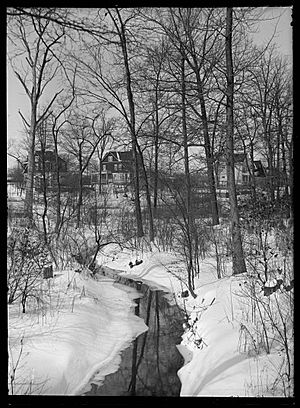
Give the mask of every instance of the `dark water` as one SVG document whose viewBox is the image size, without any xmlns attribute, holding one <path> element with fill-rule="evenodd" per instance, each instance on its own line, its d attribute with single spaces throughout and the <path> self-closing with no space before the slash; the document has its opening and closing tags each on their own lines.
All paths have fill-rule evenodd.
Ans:
<svg viewBox="0 0 300 408">
<path fill-rule="evenodd" d="M 175 346 L 181 342 L 183 314 L 179 308 L 175 305 L 171 305 L 166 298 L 164 292 L 150 289 L 147 285 L 136 283 L 135 281 L 124 278 L 119 278 L 118 281 L 136 288 L 139 292 L 143 293 L 143 297 L 136 299 L 137 305 L 135 309 L 135 313 L 144 319 L 145 323 L 149 327 L 148 331 L 140 335 L 121 355 L 121 364 L 117 372 L 109 375 L 105 377 L 103 385 L 99 386 L 90 381 L 92 389 L 83 395 L 91 396 L 179 396 L 180 392 L 181 384 L 177 375 L 177 371 L 183 366 L 183 359 Z M 122 288 L 120 282 L 115 284 Z"/>
</svg>

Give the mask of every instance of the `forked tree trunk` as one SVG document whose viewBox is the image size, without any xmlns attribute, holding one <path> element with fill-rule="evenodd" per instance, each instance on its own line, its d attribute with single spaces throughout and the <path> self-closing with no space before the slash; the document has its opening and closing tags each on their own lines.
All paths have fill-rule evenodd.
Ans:
<svg viewBox="0 0 300 408">
<path fill-rule="evenodd" d="M 227 83 L 227 88 L 226 117 L 227 121 L 226 144 L 227 177 L 227 178 L 230 207 L 231 225 L 232 249 L 232 255 L 233 275 L 246 272 L 246 266 L 243 251 L 241 234 L 237 201 L 234 166 L 234 134 L 233 111 L 234 78 L 233 74 L 232 51 L 232 8 L 227 8 L 226 21 L 226 61 Z"/>
<path fill-rule="evenodd" d="M 198 68 L 195 72 L 196 76 L 198 97 L 199 99 L 201 111 L 203 130 L 205 150 L 206 161 L 207 165 L 207 173 L 209 185 L 211 206 L 212 216 L 212 225 L 219 225 L 219 214 L 217 201 L 216 186 L 214 171 L 214 164 L 213 155 L 209 133 L 208 126 L 208 122 L 205 103 L 203 92 L 202 82 L 200 76 Z"/>
</svg>

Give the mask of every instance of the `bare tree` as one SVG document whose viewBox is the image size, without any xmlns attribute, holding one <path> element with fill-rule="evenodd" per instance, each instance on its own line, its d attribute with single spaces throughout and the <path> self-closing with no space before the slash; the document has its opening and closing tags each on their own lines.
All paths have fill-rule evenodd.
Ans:
<svg viewBox="0 0 300 408">
<path fill-rule="evenodd" d="M 137 226 L 137 236 L 140 237 L 144 235 L 140 202 L 140 193 L 139 166 L 140 168 L 139 159 L 138 145 L 136 129 L 135 104 L 132 89 L 131 76 L 131 72 L 129 64 L 129 59 L 127 43 L 126 25 L 123 20 L 120 12 L 117 7 L 114 12 L 108 8 L 107 11 L 112 21 L 117 34 L 122 52 L 125 76 L 127 93 L 127 98 L 129 109 L 129 117 L 128 123 L 130 131 L 134 158 L 134 167 L 135 199 L 135 207 Z"/>
<path fill-rule="evenodd" d="M 111 123 L 107 121 L 105 128 L 103 129 L 103 133 L 96 133 L 95 128 L 95 123 L 101 114 L 97 113 L 92 119 L 88 116 L 80 116 L 79 111 L 71 113 L 69 119 L 68 118 L 69 128 L 64 130 L 64 140 L 63 149 L 74 157 L 78 166 L 78 182 L 77 219 L 76 225 L 78 229 L 79 227 L 81 219 L 81 210 L 83 203 L 83 185 L 84 173 L 87 169 L 99 143 L 111 133 Z"/>
<path fill-rule="evenodd" d="M 48 235 L 47 221 L 48 203 L 48 199 L 49 181 L 49 177 L 47 177 L 48 173 L 50 169 L 46 167 L 47 138 L 47 124 L 46 120 L 39 124 L 37 131 L 37 141 L 39 145 L 38 147 L 39 159 L 41 166 L 41 177 L 40 184 L 39 188 L 41 189 L 43 197 L 43 211 L 42 216 L 43 232 L 44 232 L 43 236 L 45 244 L 47 245 L 48 241 L 47 237 Z"/>
<path fill-rule="evenodd" d="M 42 20 L 38 11 L 36 16 L 32 16 L 16 15 L 8 16 L 8 37 L 10 41 L 9 57 L 14 72 L 17 78 L 23 87 L 30 101 L 30 117 L 28 120 L 23 116 L 29 138 L 28 159 L 26 185 L 25 210 L 27 218 L 32 221 L 33 211 L 34 161 L 36 131 L 38 126 L 46 116 L 55 100 L 62 90 L 55 92 L 50 98 L 50 102 L 44 105 L 44 109 L 40 112 L 40 101 L 42 96 L 46 94 L 46 88 L 57 76 L 59 69 L 59 65 L 55 59 L 53 54 L 59 45 L 64 35 L 64 30 L 53 26 L 49 20 Z"/>
<path fill-rule="evenodd" d="M 246 272 L 246 266 L 243 251 L 237 200 L 235 181 L 234 158 L 234 124 L 233 120 L 234 102 L 233 98 L 234 94 L 234 79 L 233 72 L 232 49 L 232 8 L 226 8 L 226 62 L 227 84 L 227 100 L 226 113 L 227 121 L 226 144 L 227 177 L 230 207 L 231 223 L 232 245 L 233 274 L 237 274 Z"/>
<path fill-rule="evenodd" d="M 70 85 L 71 91 L 71 95 L 69 98 L 65 95 L 60 101 L 57 101 L 56 105 L 52 111 L 49 119 L 51 120 L 51 132 L 53 141 L 54 153 L 55 157 L 56 197 L 56 221 L 55 230 L 58 235 L 62 224 L 61 205 L 61 187 L 60 172 L 59 147 L 60 137 L 62 133 L 63 128 L 67 123 L 67 111 L 69 110 L 76 98 L 75 86 L 76 74 L 76 67 L 71 81 L 66 73 L 66 77 Z"/>
<path fill-rule="evenodd" d="M 195 83 L 197 97 L 200 108 L 199 113 L 195 107 L 195 100 L 190 104 L 202 125 L 201 130 L 203 134 L 204 142 L 199 142 L 195 145 L 204 147 L 206 159 L 210 193 L 211 198 L 212 220 L 213 224 L 218 224 L 219 220 L 216 191 L 214 168 L 214 161 L 209 128 L 209 119 L 207 114 L 206 87 L 207 78 L 219 56 L 216 54 L 212 59 L 210 54 L 216 52 L 210 50 L 218 50 L 215 45 L 219 36 L 218 30 L 209 30 L 209 24 L 211 17 L 212 11 L 198 9 L 170 8 L 170 9 L 153 17 L 149 17 L 152 22 L 157 25 L 163 30 L 177 50 L 183 52 L 185 59 L 195 76 L 196 84 Z M 201 22 L 204 18 L 205 22 Z"/>
<path fill-rule="evenodd" d="M 133 154 L 133 176 L 135 211 L 137 234 L 141 238 L 144 234 L 144 229 L 141 209 L 142 181 L 144 182 L 145 193 L 149 218 L 149 236 L 152 241 L 154 237 L 154 229 L 150 188 L 143 155 L 143 150 L 139 143 L 138 136 L 142 127 L 137 125 L 136 104 L 132 73 L 132 66 L 134 58 L 133 51 L 140 45 L 136 39 L 137 27 L 140 22 L 136 18 L 139 12 L 135 9 L 121 10 L 114 8 L 98 12 L 98 18 L 106 29 L 105 38 L 93 37 L 94 41 L 85 42 L 87 59 L 83 60 L 82 55 L 75 57 L 82 69 L 81 75 L 84 85 L 84 92 L 96 101 L 108 104 L 125 122 L 130 137 Z"/>
</svg>

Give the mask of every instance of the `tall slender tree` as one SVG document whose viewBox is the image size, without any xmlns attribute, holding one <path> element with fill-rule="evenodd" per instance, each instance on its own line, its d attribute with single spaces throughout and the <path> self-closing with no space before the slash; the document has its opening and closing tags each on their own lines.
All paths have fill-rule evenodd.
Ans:
<svg viewBox="0 0 300 408">
<path fill-rule="evenodd" d="M 135 104 L 132 89 L 131 71 L 129 64 L 129 59 L 127 43 L 127 38 L 126 27 L 118 8 L 116 7 L 114 16 L 110 9 L 106 9 L 109 14 L 118 35 L 122 54 L 125 74 L 127 97 L 129 109 L 129 116 L 130 120 L 129 125 L 131 137 L 133 155 L 134 159 L 134 173 L 135 195 L 134 194 L 137 233 L 138 238 L 144 236 L 140 199 L 140 165 L 136 127 Z"/>
<path fill-rule="evenodd" d="M 35 15 L 30 16 L 22 15 L 9 15 L 8 20 L 9 56 L 14 73 L 24 89 L 29 99 L 30 105 L 30 118 L 26 120 L 22 114 L 25 123 L 29 141 L 28 148 L 28 156 L 25 203 L 25 214 L 31 223 L 33 216 L 34 167 L 34 159 L 36 140 L 36 133 L 39 125 L 47 115 L 53 103 L 62 90 L 56 92 L 49 97 L 49 102 L 45 105 L 43 110 L 40 109 L 40 101 L 42 96 L 45 95 L 47 85 L 53 82 L 59 70 L 59 65 L 55 58 L 55 53 L 65 33 L 63 27 L 54 27 L 50 20 L 42 19 L 40 14 L 46 13 L 42 9 L 38 9 Z"/>
<path fill-rule="evenodd" d="M 226 141 L 226 151 L 227 173 L 228 191 L 229 195 L 231 222 L 232 252 L 232 259 L 233 275 L 246 272 L 246 268 L 242 244 L 239 215 L 235 182 L 234 155 L 234 122 L 233 118 L 234 106 L 234 78 L 233 71 L 232 48 L 232 34 L 233 12 L 232 8 L 228 7 L 226 10 L 226 41 L 225 45 L 226 53 L 227 94 L 226 103 L 226 118 L 227 122 Z"/>
</svg>

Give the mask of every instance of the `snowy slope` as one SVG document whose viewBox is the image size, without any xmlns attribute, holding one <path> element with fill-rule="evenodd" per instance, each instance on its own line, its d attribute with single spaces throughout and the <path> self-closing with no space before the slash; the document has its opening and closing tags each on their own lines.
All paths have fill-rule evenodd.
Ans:
<svg viewBox="0 0 300 408">
<path fill-rule="evenodd" d="M 174 299 L 187 313 L 188 319 L 183 326 L 182 342 L 178 347 L 186 362 L 178 373 L 182 384 L 181 396 L 283 396 L 278 382 L 284 354 L 276 345 L 271 347 L 270 353 L 251 353 L 252 337 L 248 332 L 250 308 L 245 288 L 246 280 L 244 275 L 231 276 L 231 264 L 227 264 L 227 277 L 217 280 L 215 260 L 207 258 L 201 262 L 201 273 L 195 282 L 197 298 L 182 298 L 181 293 L 187 289 L 184 263 L 175 254 L 160 252 L 154 249 L 141 251 L 125 249 L 121 251 L 119 246 L 108 245 L 97 258 L 98 264 L 117 270 L 120 274 L 146 283 L 153 287 L 161 288 L 174 294 Z M 120 351 L 126 347 L 133 338 L 148 329 L 143 320 L 132 314 L 133 298 L 139 296 L 135 290 L 128 287 L 124 290 L 114 287 L 111 279 L 99 276 L 97 281 L 90 277 L 64 270 L 63 275 L 54 277 L 52 284 L 44 281 L 44 291 L 50 285 L 51 298 L 47 298 L 47 307 L 32 314 L 22 314 L 14 304 L 9 307 L 9 339 L 12 366 L 16 365 L 21 347 L 20 340 L 24 333 L 23 347 L 14 385 L 15 393 L 75 395 L 83 393 L 88 382 L 93 376 L 93 382 L 100 383 L 106 375 L 117 370 L 120 360 Z M 280 299 L 280 294 L 273 294 L 268 298 L 271 303 Z M 136 259 L 143 262 L 135 266 Z"/>
<path fill-rule="evenodd" d="M 106 374 L 117 369 L 119 359 L 118 355 L 130 342 L 133 338 L 148 329 L 143 320 L 132 314 L 133 298 L 138 296 L 137 292 L 132 289 L 124 291 L 114 287 L 111 279 L 102 279 L 96 281 L 77 274 L 73 279 L 73 288 L 66 289 L 71 275 L 66 270 L 62 276 L 54 278 L 53 287 L 51 291 L 52 305 L 45 313 L 27 314 L 21 315 L 13 304 L 9 308 L 9 341 L 12 360 L 15 365 L 21 350 L 20 339 L 24 334 L 23 348 L 18 366 L 14 387 L 17 394 L 49 394 L 72 395 L 80 392 L 94 373 L 100 370 L 99 378 L 101 378 L 101 368 L 105 369 Z M 60 303 L 59 312 L 55 306 Z M 31 383 L 29 390 L 28 386 L 28 377 Z"/>
<path fill-rule="evenodd" d="M 181 292 L 186 289 L 181 282 L 185 269 L 184 264 L 172 254 L 155 251 L 148 253 L 138 253 L 127 250 L 117 253 L 107 250 L 107 256 L 102 255 L 101 262 L 110 268 L 124 271 L 120 275 L 133 277 L 154 287 L 161 287 L 174 293 L 176 300 L 189 315 L 188 326 L 182 336 L 182 341 L 178 348 L 185 360 L 185 365 L 179 370 L 178 374 L 182 384 L 181 396 L 283 396 L 283 392 L 278 384 L 283 352 L 277 346 L 273 347 L 269 353 L 251 353 L 251 334 L 246 331 L 245 320 L 249 324 L 250 303 L 245 291 L 246 277 L 242 275 L 231 276 L 231 263 L 227 264 L 228 276 L 221 279 L 216 279 L 216 268 L 214 259 L 207 259 L 201 263 L 201 272 L 195 283 L 197 298 L 189 296 L 186 300 L 180 296 Z M 143 263 L 130 269 L 129 262 L 137 259 L 143 259 Z M 262 332 L 262 327 L 258 328 Z"/>
</svg>

